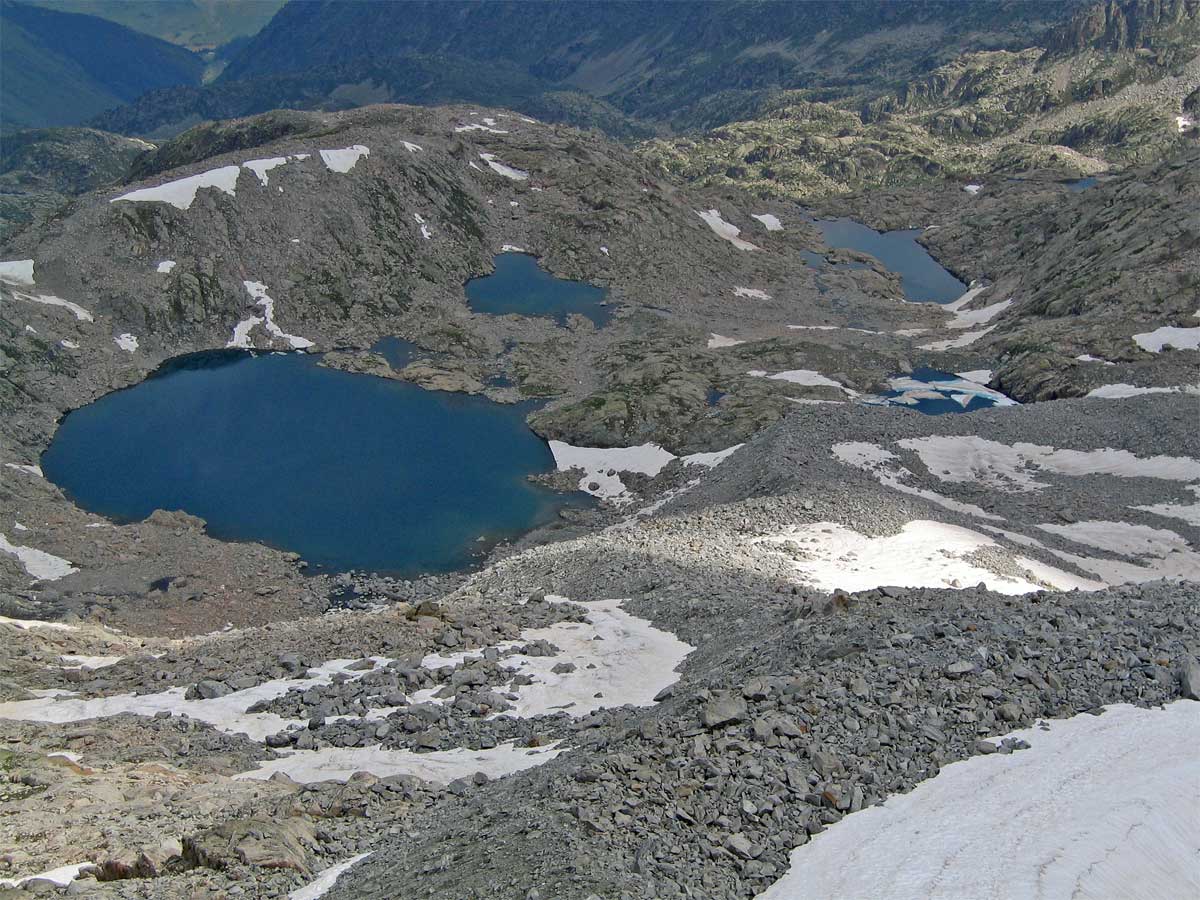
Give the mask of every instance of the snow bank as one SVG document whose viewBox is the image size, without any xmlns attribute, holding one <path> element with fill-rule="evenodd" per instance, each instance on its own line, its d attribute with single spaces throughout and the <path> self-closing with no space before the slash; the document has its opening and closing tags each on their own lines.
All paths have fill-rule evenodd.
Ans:
<svg viewBox="0 0 1200 900">
<path fill-rule="evenodd" d="M 782 231 L 783 227 L 779 219 L 775 216 L 771 214 L 752 214 L 751 217 L 757 220 L 765 227 L 768 232 Z"/>
<path fill-rule="evenodd" d="M 957 310 L 954 319 L 945 326 L 954 329 L 963 329 L 985 324 L 1010 307 L 1014 301 L 1008 299 L 975 310 Z"/>
<path fill-rule="evenodd" d="M 707 349 L 716 349 L 736 346 L 745 343 L 744 341 L 723 336 L 712 332 L 707 342 Z"/>
<path fill-rule="evenodd" d="M 1009 445 L 975 436 L 932 436 L 902 440 L 898 444 L 917 453 L 932 475 L 945 482 L 977 482 L 999 490 L 1014 492 L 1039 490 L 1049 485 L 1036 480 L 1033 470 L 1039 469 L 1054 474 L 1077 476 L 1099 474 L 1123 477 L 1141 477 L 1177 481 L 1200 481 L 1200 461 L 1185 457 L 1154 456 L 1139 457 L 1127 451 L 1108 448 L 1086 451 L 1062 449 L 1026 443 Z"/>
<path fill-rule="evenodd" d="M 710 468 L 716 467 L 745 444 L 740 443 L 720 451 L 704 452 L 686 455 L 680 458 L 685 465 L 698 465 Z"/>
<path fill-rule="evenodd" d="M 854 397 L 859 396 L 857 392 L 813 370 L 789 370 L 770 375 L 762 370 L 751 370 L 746 374 L 754 377 L 765 377 L 771 380 L 777 380 L 804 386 L 828 386 L 837 388 L 849 396 Z"/>
<path fill-rule="evenodd" d="M 549 445 L 559 471 L 581 469 L 585 473 L 579 484 L 579 489 L 601 498 L 626 502 L 631 499 L 617 472 L 631 472 L 655 476 L 676 457 L 658 445 L 651 443 L 625 448 L 595 448 L 575 447 L 560 441 L 550 441 Z"/>
<path fill-rule="evenodd" d="M 1158 711 L 1113 705 L 1101 716 L 1082 714 L 1012 734 L 1033 746 L 1019 753 L 978 756 L 952 764 L 908 794 L 890 797 L 885 804 L 856 812 L 792 852 L 790 870 L 758 898 L 764 900 L 887 898 L 891 900 L 1030 900 L 1051 897 L 1104 900 L 1120 897 L 1200 897 L 1200 876 L 1195 843 L 1196 789 L 1200 774 L 1195 749 L 1200 743 L 1200 705 L 1182 699 Z"/>
<path fill-rule="evenodd" d="M 71 631 L 78 630 L 77 626 L 69 625 L 64 623 L 43 621 L 39 620 L 29 620 L 15 619 L 4 616 L 0 616 L 0 625 L 8 625 L 19 629 L 26 630 L 34 628 L 43 628 L 55 630 Z"/>
<path fill-rule="evenodd" d="M 123 694 L 89 699 L 72 697 L 0 702 L 0 718 L 60 724 L 129 713 L 146 717 L 164 711 L 206 722 L 218 730 L 230 734 L 244 734 L 253 740 L 262 741 L 268 736 L 290 728 L 305 725 L 302 721 L 285 719 L 273 713 L 248 713 L 246 709 L 258 702 L 279 697 L 294 689 L 302 690 L 317 685 L 329 684 L 335 674 L 342 673 L 354 680 L 369 670 L 351 670 L 347 668 L 357 660 L 334 659 L 312 670 L 312 674 L 303 678 L 273 680 L 214 699 L 187 700 L 184 696 L 186 689 L 180 686 L 155 694 Z M 385 664 L 389 660 L 375 657 L 376 664 Z"/>
<path fill-rule="evenodd" d="M 255 770 L 234 776 L 240 780 L 266 780 L 279 771 L 298 783 L 313 783 L 332 780 L 344 782 L 357 772 L 369 772 L 379 778 L 406 775 L 441 785 L 482 772 L 492 779 L 498 778 L 544 764 L 563 752 L 553 744 L 537 748 L 519 748 L 510 742 L 490 749 L 474 750 L 463 748 L 422 753 L 399 749 L 391 750 L 378 746 L 294 751 L 282 758 L 262 762 Z"/>
<path fill-rule="evenodd" d="M 5 467 L 37 477 L 44 477 L 43 473 L 39 466 L 33 465 L 9 463 L 5 463 Z"/>
<path fill-rule="evenodd" d="M 15 556 L 29 575 L 36 580 L 43 581 L 57 580 L 78 571 L 69 561 L 37 549 L 25 546 L 14 545 L 9 542 L 4 534 L 0 533 L 0 552 Z"/>
<path fill-rule="evenodd" d="M 123 333 L 113 338 L 115 344 L 121 349 L 131 353 L 137 351 L 139 344 L 138 338 L 134 335 L 130 333 Z"/>
<path fill-rule="evenodd" d="M 899 534 L 883 537 L 869 537 L 838 523 L 824 522 L 792 528 L 778 535 L 757 539 L 762 543 L 779 546 L 785 545 L 801 580 L 828 592 L 838 588 L 853 592 L 884 586 L 954 588 L 984 583 L 991 590 L 1010 595 L 1022 594 L 1042 589 L 1042 585 L 983 569 L 966 558 L 980 550 L 999 546 L 991 538 L 973 530 L 929 520 L 914 520 L 906 524 Z"/>
<path fill-rule="evenodd" d="M 1172 348 L 1178 350 L 1193 350 L 1200 349 L 1200 327 L 1188 328 L 1169 326 L 1164 326 L 1150 332 L 1133 335 L 1132 339 L 1142 349 L 1152 353 L 1159 353 L 1165 348 Z"/>
<path fill-rule="evenodd" d="M 1200 485 L 1191 485 L 1187 488 L 1198 496 L 1196 501 L 1190 504 L 1166 503 L 1133 507 L 1135 509 L 1148 512 L 1163 517 L 1180 519 L 1200 528 Z"/>
<path fill-rule="evenodd" d="M 734 295 L 738 297 L 762 300 L 770 300 L 771 296 L 761 289 L 757 289 L 741 287 L 735 287 L 733 291 Z"/>
<path fill-rule="evenodd" d="M 525 171 L 507 165 L 497 160 L 495 154 L 487 153 L 479 153 L 479 157 L 494 171 L 503 176 L 512 180 L 522 181 L 529 179 L 529 173 Z"/>
<path fill-rule="evenodd" d="M 30 287 L 34 286 L 34 261 L 31 259 L 0 262 L 0 280 L 9 283 Z"/>
<path fill-rule="evenodd" d="M 941 351 L 964 348 L 970 346 L 985 335 L 994 330 L 996 326 L 990 326 L 976 331 L 965 332 L 958 338 L 942 340 L 920 345 L 919 349 L 934 351 Z"/>
<path fill-rule="evenodd" d="M 84 862 L 75 864 L 67 865 L 32 875 L 11 879 L 0 879 L 0 887 L 5 888 L 18 889 L 28 882 L 36 880 L 49 882 L 60 887 L 66 887 L 78 878 L 83 871 L 94 867 L 94 863 Z"/>
<path fill-rule="evenodd" d="M 95 656 L 68 654 L 62 654 L 59 659 L 66 664 L 63 668 L 80 668 L 99 669 L 113 665 L 122 660 L 125 656 Z"/>
<path fill-rule="evenodd" d="M 1110 584 L 1137 583 L 1161 579 L 1183 579 L 1200 582 L 1200 553 L 1196 553 L 1184 539 L 1174 532 L 1131 523 L 1108 521 L 1085 521 L 1066 525 L 1042 524 L 1037 527 L 1073 542 L 1137 560 L 1136 564 L 1120 560 L 1088 558 L 1053 550 L 1049 551 L 1086 571 L 1091 572 Z"/>
<path fill-rule="evenodd" d="M 288 896 L 289 900 L 317 900 L 330 890 L 341 875 L 354 865 L 371 855 L 368 851 L 322 870 L 312 882 L 301 888 L 291 891 Z"/>
<path fill-rule="evenodd" d="M 754 244 L 739 237 L 741 230 L 736 226 L 724 220 L 717 209 L 712 209 L 705 211 L 695 211 L 698 216 L 708 224 L 711 230 L 720 237 L 729 242 L 739 249 L 749 251 L 761 249 Z"/>
<path fill-rule="evenodd" d="M 989 369 L 982 369 L 980 370 L 973 370 L 956 373 L 958 377 L 978 384 L 985 385 L 991 380 L 993 372 Z"/>
<path fill-rule="evenodd" d="M 190 208 L 198 191 L 203 188 L 214 187 L 231 196 L 235 196 L 237 179 L 240 172 L 240 166 L 230 165 L 166 183 L 155 187 L 139 189 L 111 199 L 110 204 L 120 201 L 141 202 L 163 202 L 184 210 Z"/>
<path fill-rule="evenodd" d="M 156 272 L 160 274 L 169 274 L 176 266 L 176 262 L 173 260 L 165 260 L 158 263 L 156 267 Z"/>
<path fill-rule="evenodd" d="M 294 349 L 304 349 L 314 346 L 313 342 L 305 338 L 285 333 L 274 321 L 274 301 L 267 293 L 267 285 L 258 282 L 244 281 L 244 286 L 257 305 L 263 308 L 263 315 L 249 317 L 236 324 L 231 338 L 225 347 L 250 349 L 252 345 L 250 335 L 254 328 L 261 325 L 272 336 L 285 341 Z"/>
<path fill-rule="evenodd" d="M 286 164 L 288 161 L 287 157 L 274 157 L 247 161 L 242 164 L 244 168 L 251 170 L 259 179 L 263 186 L 267 186 L 269 182 L 268 172 L 273 169 Z"/>
<path fill-rule="evenodd" d="M 362 145 L 354 145 L 347 148 L 327 150 L 319 150 L 320 157 L 329 170 L 340 173 L 347 173 L 352 170 L 361 158 L 370 154 L 369 148 Z"/>
<path fill-rule="evenodd" d="M 1200 387 L 1192 386 L 1148 387 L 1139 387 L 1122 383 L 1116 383 L 1102 386 L 1089 391 L 1085 398 L 1114 399 L 1126 399 L 1131 397 L 1152 394 L 1187 393 L 1200 393 Z"/>
</svg>

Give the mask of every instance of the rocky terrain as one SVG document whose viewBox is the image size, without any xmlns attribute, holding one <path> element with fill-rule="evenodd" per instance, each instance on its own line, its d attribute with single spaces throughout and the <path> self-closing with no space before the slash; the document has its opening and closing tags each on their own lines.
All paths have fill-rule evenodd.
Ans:
<svg viewBox="0 0 1200 900">
<path fill-rule="evenodd" d="M 809 208 L 730 185 L 683 183 L 603 137 L 496 108 L 377 106 L 337 113 L 285 112 L 198 127 L 136 159 L 137 180 L 84 194 L 0 248 L 0 741 L 0 893 L 59 892 L 98 897 L 599 897 L 754 897 L 804 869 L 808 851 L 901 793 L 914 797 L 946 766 L 1046 758 L 1039 737 L 1087 716 L 1195 716 L 1200 688 L 1200 535 L 1194 150 L 1108 176 L 1080 191 L 1046 170 L 1022 179 L 850 195 Z M 62 416 L 186 353 L 221 348 L 322 353 L 324 365 L 507 401 L 543 400 L 528 420 L 559 460 L 546 482 L 596 493 L 600 502 L 492 550 L 476 569 L 407 580 L 366 572 L 311 576 L 296 553 L 208 537 L 199 518 L 162 509 L 139 523 L 112 523 L 78 507 L 37 466 Z M 485 314 L 471 309 L 462 285 L 514 251 L 531 252 L 548 272 L 604 287 L 612 321 Z M 851 215 L 879 229 L 915 225 L 935 257 L 971 286 L 950 305 L 907 302 L 901 277 L 872 256 L 828 246 L 813 215 Z M 985 395 L 1000 405 L 959 415 L 925 416 L 910 407 L 930 393 L 964 404 Z M 395 369 L 372 347 L 389 335 L 412 342 L 416 358 Z M 1096 877 L 1067 856 L 1047 879 Z M 940 393 L 918 377 L 926 366 L 957 375 Z M 1196 739 L 1186 727 L 1169 737 L 1177 757 Z"/>
</svg>

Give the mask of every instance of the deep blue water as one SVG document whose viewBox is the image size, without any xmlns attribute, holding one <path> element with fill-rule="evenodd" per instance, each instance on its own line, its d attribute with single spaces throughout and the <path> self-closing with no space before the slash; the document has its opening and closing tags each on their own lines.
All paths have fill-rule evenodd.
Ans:
<svg viewBox="0 0 1200 900">
<path fill-rule="evenodd" d="M 565 325 L 569 314 L 576 313 L 585 316 L 601 328 L 611 320 L 613 310 L 604 303 L 606 291 L 597 286 L 558 278 L 540 268 L 534 256 L 518 253 L 501 253 L 494 258 L 495 271 L 490 275 L 468 281 L 465 288 L 469 304 L 474 311 L 496 315 L 514 314 L 551 317 L 560 325 Z"/>
<path fill-rule="evenodd" d="M 966 406 L 951 398 L 951 394 L 965 394 L 972 388 L 968 387 L 952 388 L 948 385 L 940 398 L 922 398 L 913 403 L 893 403 L 888 405 L 900 405 L 927 415 L 956 414 L 990 408 L 997 405 L 997 398 L 993 397 L 973 395 Z M 956 374 L 925 367 L 916 367 L 910 377 L 925 384 L 925 388 L 931 391 L 939 391 L 939 384 L 963 381 Z M 903 390 L 890 390 L 877 395 L 885 401 L 891 401 L 902 396 Z M 982 384 L 975 388 L 983 390 Z"/>
<path fill-rule="evenodd" d="M 106 396 L 66 416 L 40 463 L 46 475 L 86 508 L 119 521 L 140 520 L 157 508 L 182 509 L 207 520 L 209 534 L 222 539 L 259 541 L 299 553 L 310 563 L 338 570 L 357 568 L 409 575 L 462 567 L 482 548 L 552 519 L 562 506 L 585 502 L 582 495 L 561 495 L 526 482 L 526 475 L 553 469 L 550 448 L 525 425 L 528 405 L 499 405 L 477 397 L 424 390 L 407 383 L 318 367 L 317 357 L 303 354 L 256 355 L 235 351 L 184 356 L 139 385 Z"/>
<path fill-rule="evenodd" d="M 965 285 L 935 261 L 916 239 L 921 233 L 919 229 L 892 231 L 880 233 L 860 223 L 846 219 L 818 220 L 814 223 L 821 230 L 825 243 L 834 248 L 851 249 L 873 256 L 889 271 L 900 275 L 905 298 L 910 301 L 947 303 L 957 299 L 968 289 Z"/>
<path fill-rule="evenodd" d="M 1098 179 L 1092 175 L 1078 180 L 1067 182 L 1066 186 L 1070 192 L 1080 192 L 1094 186 L 1098 183 Z"/>
</svg>

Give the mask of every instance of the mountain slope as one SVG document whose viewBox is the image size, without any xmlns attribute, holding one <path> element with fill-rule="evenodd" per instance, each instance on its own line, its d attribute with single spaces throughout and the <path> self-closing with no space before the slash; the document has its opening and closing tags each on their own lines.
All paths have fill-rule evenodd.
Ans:
<svg viewBox="0 0 1200 900">
<path fill-rule="evenodd" d="M 204 67 L 201 59 L 189 51 L 97 17 L 58 12 L 17 3 L 4 3 L 0 8 L 0 123 L 5 129 L 76 124 L 112 106 L 132 100 L 150 89 L 197 83 Z"/>
</svg>

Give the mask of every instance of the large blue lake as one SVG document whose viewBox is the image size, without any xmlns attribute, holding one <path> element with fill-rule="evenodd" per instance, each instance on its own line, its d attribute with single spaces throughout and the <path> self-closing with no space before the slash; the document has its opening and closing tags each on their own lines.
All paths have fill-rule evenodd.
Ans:
<svg viewBox="0 0 1200 900">
<path fill-rule="evenodd" d="M 916 239 L 922 232 L 918 229 L 878 232 L 860 223 L 847 219 L 818 220 L 814 223 L 820 230 L 826 244 L 834 248 L 855 250 L 873 256 L 889 271 L 900 275 L 903 293 L 908 301 L 947 303 L 957 299 L 967 290 L 967 286 L 936 262 Z"/>
<path fill-rule="evenodd" d="M 554 469 L 550 448 L 525 425 L 528 405 L 499 405 L 478 397 L 424 390 L 410 384 L 319 367 L 317 356 L 225 351 L 181 357 L 139 385 L 108 395 L 66 416 L 41 462 L 45 474 L 85 508 L 123 522 L 142 519 L 156 509 L 181 509 L 207 520 L 209 534 L 222 539 L 258 541 L 299 553 L 310 563 L 336 570 L 355 568 L 408 575 L 457 568 L 470 563 L 482 548 L 551 520 L 564 505 L 585 502 L 583 495 L 562 495 L 529 483 L 525 476 Z"/>
<path fill-rule="evenodd" d="M 611 321 L 612 310 L 605 302 L 606 291 L 597 286 L 558 278 L 539 267 L 535 258 L 527 254 L 510 252 L 497 255 L 494 261 L 495 269 L 492 274 L 468 281 L 465 288 L 469 304 L 473 310 L 494 315 L 517 314 L 525 316 L 553 318 L 559 325 L 565 325 L 570 314 L 580 314 L 590 319 L 599 328 Z"/>
</svg>

